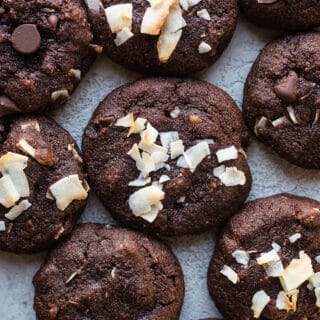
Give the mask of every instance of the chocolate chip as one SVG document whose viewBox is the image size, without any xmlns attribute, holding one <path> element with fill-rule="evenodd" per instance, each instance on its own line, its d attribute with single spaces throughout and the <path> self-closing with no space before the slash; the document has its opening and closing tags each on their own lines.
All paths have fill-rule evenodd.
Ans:
<svg viewBox="0 0 320 320">
<path fill-rule="evenodd" d="M 12 38 L 12 44 L 13 46 L 19 53 L 24 54 L 31 54 L 35 52 L 40 48 L 41 42 L 41 37 L 38 30 L 36 25 L 32 24 L 22 24 L 13 31 Z"/>
<path fill-rule="evenodd" d="M 49 16 L 48 21 L 48 22 L 53 29 L 56 29 L 57 25 L 59 21 L 59 18 L 55 15 L 53 14 Z"/>
<path fill-rule="evenodd" d="M 286 102 L 291 103 L 295 102 L 297 100 L 298 82 L 298 76 L 296 72 L 292 71 L 290 71 L 288 76 L 280 81 L 274 88 L 274 90 L 277 96 Z"/>
</svg>

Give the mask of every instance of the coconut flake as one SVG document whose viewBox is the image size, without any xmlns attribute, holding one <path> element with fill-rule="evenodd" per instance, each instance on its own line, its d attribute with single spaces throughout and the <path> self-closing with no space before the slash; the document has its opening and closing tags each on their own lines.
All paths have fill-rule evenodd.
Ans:
<svg viewBox="0 0 320 320">
<path fill-rule="evenodd" d="M 279 278 L 283 288 L 287 292 L 297 288 L 306 281 L 314 274 L 310 257 L 306 254 L 304 254 L 298 259 L 293 259 L 289 265 L 282 273 Z"/>
<path fill-rule="evenodd" d="M 9 220 L 13 221 L 14 220 L 18 217 L 25 211 L 31 207 L 31 203 L 27 200 L 23 200 L 17 205 L 16 205 L 13 207 L 11 209 L 8 213 L 5 214 L 5 217 Z"/>
<path fill-rule="evenodd" d="M 161 33 L 158 39 L 157 46 L 159 61 L 162 63 L 166 63 L 169 59 L 176 48 L 179 41 L 182 35 L 182 28 L 186 27 L 186 22 L 183 17 L 181 8 L 177 2 L 176 4 L 171 7 L 170 11 L 165 23 L 161 29 Z"/>
<path fill-rule="evenodd" d="M 280 261 L 281 260 L 277 261 L 265 266 L 265 268 L 267 276 L 272 277 L 279 277 L 283 271 L 284 269 L 282 262 Z"/>
<path fill-rule="evenodd" d="M 144 215 L 150 214 L 154 214 L 154 206 L 158 210 L 157 213 L 159 212 L 159 205 L 164 198 L 165 194 L 159 187 L 153 185 L 151 186 L 145 187 L 141 189 L 130 195 L 129 200 L 129 205 L 134 215 L 138 217 Z"/>
<path fill-rule="evenodd" d="M 191 172 L 194 172 L 197 166 L 201 163 L 203 159 L 209 155 L 210 155 L 210 151 L 209 146 L 207 142 L 201 142 L 190 148 L 185 152 L 184 151 L 183 156 L 178 159 L 177 165 L 181 167 L 185 167 L 189 168 Z"/>
<path fill-rule="evenodd" d="M 81 79 L 81 70 L 79 69 L 75 69 L 71 68 L 68 73 L 70 73 L 68 74 L 77 80 L 80 81 Z"/>
<path fill-rule="evenodd" d="M 54 101 L 58 100 L 59 99 L 65 99 L 69 98 L 69 93 L 67 89 L 60 89 L 62 90 L 58 90 L 51 93 L 51 100 Z"/>
<path fill-rule="evenodd" d="M 155 164 L 150 155 L 144 152 L 143 151 L 142 158 L 137 144 L 134 144 L 132 148 L 127 154 L 136 162 L 136 166 L 141 173 L 144 178 L 148 177 L 149 173 L 155 170 Z"/>
<path fill-rule="evenodd" d="M 280 310 L 283 310 L 296 312 L 296 307 L 299 291 L 300 290 L 293 290 L 289 292 L 280 291 L 277 297 L 276 303 L 276 307 Z"/>
<path fill-rule="evenodd" d="M 232 146 L 230 147 L 218 150 L 216 153 L 217 158 L 219 163 L 221 163 L 229 160 L 233 160 L 238 158 L 238 150 L 234 147 L 236 146 Z"/>
<path fill-rule="evenodd" d="M 162 184 L 171 180 L 169 176 L 167 175 L 161 175 L 159 179 L 159 183 Z"/>
<path fill-rule="evenodd" d="M 210 52 L 212 49 L 212 47 L 207 43 L 203 41 L 199 44 L 198 49 L 199 54 L 204 54 Z"/>
<path fill-rule="evenodd" d="M 127 127 L 131 127 L 134 122 L 134 117 L 133 113 L 131 113 L 121 118 L 116 121 L 115 126 Z"/>
<path fill-rule="evenodd" d="M 182 140 L 178 140 L 173 142 L 170 144 L 170 151 L 171 159 L 175 159 L 184 153 L 185 148 Z"/>
<path fill-rule="evenodd" d="M 271 121 L 267 118 L 263 116 L 256 122 L 254 129 L 254 132 L 257 137 L 259 135 L 259 131 L 264 129 L 266 126 L 268 122 L 269 122 Z"/>
<path fill-rule="evenodd" d="M 141 135 L 141 140 L 139 143 L 138 147 L 142 150 L 151 154 L 152 153 L 157 151 L 167 153 L 168 150 L 166 148 L 156 144 L 155 143 L 159 134 L 159 132 L 149 123 L 148 122 L 147 127 L 144 131 L 141 132 L 140 137 Z"/>
<path fill-rule="evenodd" d="M 250 256 L 249 253 L 243 250 L 237 250 L 233 252 L 232 255 L 238 263 L 243 265 L 247 267 L 250 260 Z"/>
<path fill-rule="evenodd" d="M 275 250 L 271 250 L 271 251 L 263 253 L 261 253 L 260 257 L 259 257 L 256 259 L 258 264 L 261 265 L 271 264 L 272 263 L 280 260 L 280 258 L 278 254 Z"/>
<path fill-rule="evenodd" d="M 147 8 L 142 20 L 141 27 L 141 33 L 145 34 L 154 35 L 159 35 L 161 30 L 167 19 L 169 15 L 170 9 L 173 5 L 177 3 L 177 0 L 148 0 L 151 6 Z"/>
<path fill-rule="evenodd" d="M 197 16 L 204 19 L 208 21 L 212 20 L 211 19 L 210 15 L 207 9 L 203 9 L 198 11 L 197 12 Z"/>
<path fill-rule="evenodd" d="M 151 179 L 150 177 L 146 178 L 145 179 L 141 173 L 140 176 L 136 179 L 132 181 L 131 181 L 127 184 L 130 186 L 137 187 L 141 187 L 146 185 L 150 183 L 151 183 Z"/>
<path fill-rule="evenodd" d="M 259 318 L 261 314 L 265 308 L 271 300 L 264 290 L 262 290 L 255 293 L 252 299 L 252 304 L 251 309 L 252 309 L 254 314 L 254 318 Z"/>
<path fill-rule="evenodd" d="M 175 107 L 170 113 L 170 117 L 173 119 L 179 118 L 177 117 L 180 115 L 181 111 L 179 107 Z"/>
<path fill-rule="evenodd" d="M 271 4 L 276 2 L 280 0 L 258 0 L 256 1 L 260 4 Z"/>
<path fill-rule="evenodd" d="M 213 174 L 214 176 L 219 178 L 225 171 L 226 169 L 225 165 L 220 165 L 222 166 L 219 166 L 213 169 Z"/>
<path fill-rule="evenodd" d="M 88 8 L 89 9 L 98 13 L 100 8 L 101 2 L 97 0 L 84 0 Z"/>
<path fill-rule="evenodd" d="M 189 5 L 188 0 L 181 0 L 179 1 L 181 8 L 182 6 L 183 10 L 187 11 L 189 9 Z"/>
<path fill-rule="evenodd" d="M 315 115 L 314 122 L 313 120 L 312 126 L 313 126 L 319 121 L 320 117 L 320 109 L 317 109 Z"/>
<path fill-rule="evenodd" d="M 281 246 L 274 242 L 272 243 L 272 247 L 277 253 L 281 250 Z"/>
<path fill-rule="evenodd" d="M 302 236 L 301 233 L 296 233 L 291 236 L 289 238 L 290 243 L 294 243 L 298 240 L 301 239 Z"/>
<path fill-rule="evenodd" d="M 0 232 L 2 232 L 6 230 L 5 222 L 4 221 L 0 221 Z"/>
<path fill-rule="evenodd" d="M 195 6 L 201 2 L 201 0 L 188 0 L 189 7 L 191 7 Z"/>
<path fill-rule="evenodd" d="M 0 202 L 4 207 L 9 208 L 13 206 L 20 198 L 20 196 L 12 181 L 10 176 L 8 175 L 4 175 L 0 180 Z"/>
<path fill-rule="evenodd" d="M 105 9 L 105 11 L 108 23 L 112 33 L 117 33 L 121 31 L 122 29 L 127 28 L 131 31 L 132 24 L 132 20 L 133 6 L 130 2 L 126 4 L 119 4 L 111 6 Z"/>
<path fill-rule="evenodd" d="M 160 135 L 160 139 L 162 146 L 168 149 L 170 148 L 171 143 L 172 143 L 179 140 L 179 135 L 177 131 L 171 131 L 167 132 L 161 132 Z"/>
<path fill-rule="evenodd" d="M 176 202 L 177 203 L 184 203 L 186 199 L 186 197 L 185 196 L 181 196 Z"/>
<path fill-rule="evenodd" d="M 292 106 L 288 106 L 287 109 L 289 116 L 291 120 L 294 124 L 298 124 L 297 118 L 296 117 L 295 112 Z"/>
<path fill-rule="evenodd" d="M 32 128 L 39 132 L 40 132 L 40 127 L 39 122 L 35 119 L 31 119 L 33 120 L 30 120 L 26 122 L 25 122 L 20 125 L 22 130 L 26 130 L 31 127 Z"/>
<path fill-rule="evenodd" d="M 319 255 L 315 257 L 315 261 L 320 264 L 320 255 Z"/>
<path fill-rule="evenodd" d="M 0 171 L 3 176 L 10 176 L 10 179 L 14 187 L 18 193 L 20 197 L 27 197 L 30 195 L 29 184 L 26 176 L 23 170 L 27 167 L 28 157 L 21 155 L 16 153 L 8 152 L 0 158 Z"/>
<path fill-rule="evenodd" d="M 239 170 L 235 167 L 228 167 L 224 170 L 226 171 L 220 175 L 219 178 L 222 183 L 226 186 L 229 187 L 234 186 L 243 185 L 246 183 L 246 179 L 245 175 L 243 171 Z"/>
<path fill-rule="evenodd" d="M 81 157 L 76 149 L 74 144 L 68 144 L 67 146 L 68 152 L 69 150 L 72 154 L 74 159 L 80 163 L 83 163 L 83 161 Z"/>
<path fill-rule="evenodd" d="M 88 193 L 83 186 L 78 174 L 73 174 L 75 175 L 70 175 L 59 180 L 49 187 L 50 192 L 56 200 L 56 205 L 59 210 L 63 211 L 75 200 L 84 200 L 88 197 Z"/>
<path fill-rule="evenodd" d="M 226 265 L 224 265 L 223 269 L 219 272 L 222 274 L 226 277 L 234 284 L 238 283 L 239 282 L 239 278 L 238 275 L 233 269 Z"/>
<path fill-rule="evenodd" d="M 147 121 L 146 119 L 138 117 L 131 125 L 127 136 L 128 138 L 131 134 L 135 134 L 140 133 L 145 129 L 145 124 Z"/>
<path fill-rule="evenodd" d="M 134 35 L 128 27 L 125 27 L 120 31 L 116 33 L 116 39 L 115 37 L 114 41 L 117 47 L 121 46 L 123 44 L 133 37 Z"/>
<path fill-rule="evenodd" d="M 314 273 L 309 279 L 309 282 L 311 289 L 316 288 L 320 288 L 320 272 L 316 272 L 318 273 Z"/>
<path fill-rule="evenodd" d="M 284 117 L 281 117 L 272 121 L 272 124 L 275 128 L 281 126 L 283 124 L 287 123 L 288 121 L 288 120 L 286 116 L 282 116 Z"/>
</svg>

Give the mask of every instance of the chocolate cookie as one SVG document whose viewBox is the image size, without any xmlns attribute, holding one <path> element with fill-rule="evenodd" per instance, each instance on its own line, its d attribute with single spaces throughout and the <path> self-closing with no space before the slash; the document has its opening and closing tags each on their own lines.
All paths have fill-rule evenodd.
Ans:
<svg viewBox="0 0 320 320">
<path fill-rule="evenodd" d="M 249 127 L 261 141 L 270 146 L 280 155 L 288 161 L 305 168 L 320 169 L 320 58 L 319 54 L 320 48 L 320 33 L 315 32 L 306 34 L 290 35 L 272 42 L 264 49 L 254 64 L 246 82 L 244 97 L 244 116 Z"/>
<path fill-rule="evenodd" d="M 180 5 L 178 0 L 147 1 L 143 0 L 128 1 L 124 4 L 117 0 L 103 0 L 100 6 L 98 0 L 87 0 L 89 14 L 94 32 L 96 36 L 95 41 L 103 46 L 107 55 L 115 62 L 135 71 L 153 75 L 183 75 L 201 70 L 213 64 L 228 45 L 232 37 L 236 24 L 238 12 L 237 0 L 181 0 Z"/>
<path fill-rule="evenodd" d="M 220 223 L 238 210 L 245 200 L 251 187 L 251 177 L 245 154 L 242 148 L 247 142 L 247 133 L 242 121 L 240 112 L 232 99 L 224 92 L 218 88 L 205 82 L 199 81 L 160 78 L 142 80 L 119 88 L 107 96 L 94 113 L 84 133 L 83 142 L 84 157 L 90 179 L 99 198 L 115 219 L 128 226 L 163 235 L 179 235 L 204 231 Z"/>
<path fill-rule="evenodd" d="M 208 283 L 210 293 L 221 313 L 228 319 L 239 320 L 247 319 L 298 320 L 307 319 L 314 320 L 319 319 L 320 315 L 320 202 L 307 198 L 284 194 L 278 195 L 250 202 L 236 215 L 232 217 L 218 240 L 214 255 L 209 268 Z"/>
<path fill-rule="evenodd" d="M 134 231 L 127 229 L 96 224 L 84 224 L 76 227 L 70 239 L 53 250 L 34 278 L 35 294 L 34 307 L 38 320 L 71 320 L 75 319 L 100 320 L 178 320 L 184 296 L 184 284 L 182 271 L 176 258 L 168 247 L 159 241 Z"/>
<path fill-rule="evenodd" d="M 49 118 L 42 116 L 25 116 L 12 118 L 2 118 L 0 122 L 0 170 L 1 174 L 0 183 L 0 249 L 17 253 L 32 253 L 48 248 L 70 233 L 77 219 L 84 209 L 89 188 L 86 183 L 81 156 L 75 141 L 68 133 Z"/>
<path fill-rule="evenodd" d="M 57 106 L 66 100 L 76 87 L 94 59 L 94 51 L 89 45 L 93 37 L 88 23 L 86 10 L 81 0 L 41 0 L 1 0 L 0 5 L 0 115 L 12 113 L 41 111 L 46 108 Z"/>
<path fill-rule="evenodd" d="M 247 0 L 240 0 L 240 6 L 247 18 L 257 25 L 268 28 L 288 30 L 302 30 L 314 27 L 320 26 L 320 2 L 317 0 Z"/>
</svg>

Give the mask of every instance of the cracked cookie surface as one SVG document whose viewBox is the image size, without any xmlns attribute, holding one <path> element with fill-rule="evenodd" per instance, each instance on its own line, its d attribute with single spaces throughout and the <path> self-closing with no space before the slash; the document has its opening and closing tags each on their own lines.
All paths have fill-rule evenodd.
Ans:
<svg viewBox="0 0 320 320">
<path fill-rule="evenodd" d="M 184 296 L 184 287 L 182 271 L 177 260 L 169 248 L 159 241 L 137 232 L 122 228 L 96 224 L 85 224 L 76 227 L 71 237 L 52 251 L 48 258 L 36 275 L 33 281 L 35 288 L 35 301 L 34 305 L 38 320 L 60 319 L 129 320 L 137 319 L 152 320 L 178 320 Z"/>
<path fill-rule="evenodd" d="M 162 78 L 158 79 L 146 79 L 118 88 L 106 97 L 96 110 L 84 132 L 83 141 L 84 158 L 92 185 L 97 195 L 114 218 L 127 226 L 162 235 L 178 235 L 202 232 L 220 223 L 238 210 L 245 200 L 251 187 L 251 177 L 245 154 L 241 148 L 247 146 L 247 132 L 242 120 L 241 113 L 232 99 L 220 89 L 206 82 L 189 80 Z M 130 197 L 142 188 L 128 184 L 139 176 L 139 171 L 134 160 L 128 155 L 128 151 L 141 140 L 141 133 L 132 134 L 128 137 L 128 128 L 117 126 L 117 120 L 132 113 L 134 117 L 143 119 L 156 129 L 160 134 L 174 132 L 182 142 L 186 151 L 202 142 L 208 147 L 210 155 L 204 157 L 194 171 L 177 164 L 180 158 L 169 158 L 164 165 L 150 172 L 148 183 L 152 188 L 157 181 L 165 180 L 162 190 L 164 197 L 162 203 L 163 209 L 159 211 L 156 219 L 151 223 L 134 214 L 130 208 Z M 234 168 L 227 171 L 241 175 L 244 180 L 232 186 L 225 185 L 213 172 L 218 166 L 224 174 L 226 168 Z M 216 153 L 223 148 L 231 148 L 236 153 L 233 158 L 219 163 Z M 158 146 L 162 143 L 158 137 L 156 142 Z M 147 152 L 142 154 L 148 159 Z"/>
<path fill-rule="evenodd" d="M 0 5 L 0 115 L 25 112 L 35 112 L 50 108 L 56 107 L 67 99 L 76 87 L 93 61 L 95 56 L 93 50 L 89 47 L 92 37 L 86 11 L 81 0 L 55 0 L 51 1 L 45 0 L 35 0 L 31 1 L 21 0 L 1 0 Z"/>
<path fill-rule="evenodd" d="M 281 156 L 292 163 L 305 168 L 320 169 L 320 58 L 319 54 L 320 46 L 320 32 L 314 32 L 287 36 L 274 41 L 267 45 L 262 51 L 253 66 L 246 82 L 244 94 L 244 116 L 249 128 L 254 132 L 258 139 L 270 146 Z"/>
</svg>

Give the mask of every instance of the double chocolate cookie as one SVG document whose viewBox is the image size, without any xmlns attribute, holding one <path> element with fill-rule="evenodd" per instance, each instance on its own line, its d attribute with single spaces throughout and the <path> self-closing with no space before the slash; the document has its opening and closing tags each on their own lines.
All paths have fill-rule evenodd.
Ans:
<svg viewBox="0 0 320 320">
<path fill-rule="evenodd" d="M 247 0 L 240 0 L 240 5 L 247 18 L 257 25 L 268 28 L 288 30 L 302 30 L 314 27 L 320 26 L 320 2 L 317 0 Z"/>
<path fill-rule="evenodd" d="M 95 191 L 102 202 L 114 218 L 127 226 L 162 235 L 179 235 L 204 231 L 220 223 L 237 211 L 244 202 L 250 190 L 251 184 L 251 177 L 245 154 L 242 148 L 247 144 L 247 133 L 241 117 L 241 113 L 231 98 L 224 92 L 218 88 L 205 82 L 199 81 L 159 78 L 142 80 L 116 89 L 99 105 L 85 130 L 83 140 L 83 150 L 89 176 Z"/>
<path fill-rule="evenodd" d="M 46 249 L 70 233 L 77 219 L 84 209 L 89 188 L 86 183 L 82 160 L 79 154 L 79 150 L 73 137 L 49 118 L 45 117 L 24 116 L 13 118 L 2 118 L 0 122 L 0 170 L 1 174 L 0 183 L 0 250 L 10 251 L 16 253 L 31 253 Z"/>
<path fill-rule="evenodd" d="M 226 319 L 241 320 L 246 319 L 285 320 L 320 319 L 320 202 L 312 199 L 284 194 L 274 196 L 250 202 L 236 215 L 232 217 L 218 240 L 214 255 L 209 268 L 208 283 L 210 293 L 217 307 Z"/>
<path fill-rule="evenodd" d="M 301 167 L 319 169 L 320 165 L 320 44 L 320 32 L 313 32 L 304 34 L 290 35 L 272 42 L 260 54 L 253 66 L 246 82 L 244 96 L 244 116 L 249 127 L 261 141 L 270 146 L 280 155 L 288 161 Z"/>
<path fill-rule="evenodd" d="M 89 14 L 94 32 L 96 36 L 95 41 L 103 46 L 107 55 L 114 61 L 132 70 L 153 75 L 183 75 L 201 70 L 215 62 L 229 43 L 233 34 L 237 20 L 238 8 L 236 0 L 180 0 L 168 0 L 154 1 L 138 0 L 123 2 L 116 0 L 102 0 L 100 5 L 98 0 L 87 0 Z"/>
<path fill-rule="evenodd" d="M 46 108 L 57 106 L 66 100 L 76 87 L 94 59 L 94 50 L 89 46 L 93 37 L 87 19 L 87 12 L 81 0 L 45 0 L 41 1 L 35 0 L 30 1 L 24 0 L 1 0 L 0 5 L 0 115 L 12 113 L 41 111 Z"/>
<path fill-rule="evenodd" d="M 169 248 L 161 242 L 139 233 L 121 228 L 95 224 L 78 225 L 71 237 L 51 252 L 48 258 L 34 278 L 35 294 L 34 306 L 38 320 L 72 320 L 76 319 L 99 320 L 178 320 L 184 296 L 184 284 L 182 271 L 177 260 Z"/>
</svg>

